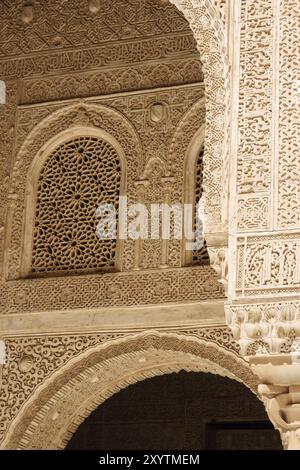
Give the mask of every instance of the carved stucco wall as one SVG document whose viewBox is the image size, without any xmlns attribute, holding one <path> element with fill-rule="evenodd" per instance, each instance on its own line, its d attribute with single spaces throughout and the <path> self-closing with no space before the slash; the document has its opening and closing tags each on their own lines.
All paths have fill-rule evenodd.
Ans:
<svg viewBox="0 0 300 470">
<path fill-rule="evenodd" d="M 101 240 L 97 237 L 97 250 L 95 246 L 95 233 L 97 229 L 97 220 L 94 219 L 95 209 L 101 204 L 117 206 L 121 192 L 121 178 L 127 170 L 123 167 L 117 148 L 110 142 L 108 134 L 101 136 L 84 134 L 86 135 L 73 136 L 57 145 L 55 149 L 49 154 L 49 149 L 45 161 L 41 156 L 40 161 L 43 169 L 37 168 L 37 174 L 28 176 L 31 182 L 32 194 L 28 194 L 28 199 L 34 200 L 36 195 L 35 212 L 29 220 L 29 231 L 32 236 L 32 256 L 29 260 L 28 271 L 36 275 L 44 273 L 77 273 L 82 271 L 93 272 L 97 268 L 104 271 L 115 271 L 117 264 L 117 243 L 115 239 Z M 59 211 L 52 210 L 59 205 Z"/>
<path fill-rule="evenodd" d="M 118 97 L 87 98 L 82 101 L 75 100 L 64 103 L 44 103 L 18 106 L 14 131 L 9 134 L 7 139 L 14 140 L 11 178 L 4 178 L 9 186 L 8 207 L 5 231 L 4 254 L 4 277 L 10 280 L 1 291 L 1 309 L 3 313 L 42 311 L 76 308 L 89 308 L 110 305 L 135 305 L 161 302 L 189 300 L 201 300 L 224 297 L 223 290 L 217 283 L 217 277 L 210 267 L 191 270 L 179 270 L 138 274 L 70 279 L 37 280 L 33 284 L 30 280 L 16 281 L 31 270 L 24 269 L 24 258 L 29 257 L 27 251 L 31 249 L 24 238 L 30 216 L 24 208 L 27 181 L 26 176 L 31 166 L 51 144 L 58 134 L 69 129 L 71 134 L 91 128 L 99 128 L 113 135 L 117 132 L 119 141 L 127 159 L 127 193 L 129 202 L 137 202 L 136 186 L 148 171 L 158 154 L 162 178 L 174 181 L 169 190 L 173 196 L 170 202 L 183 202 L 183 167 L 190 142 L 203 123 L 205 110 L 215 114 L 206 128 L 206 157 L 205 173 L 211 181 L 206 184 L 207 201 L 206 208 L 208 215 L 214 219 L 213 230 L 219 232 L 218 224 L 221 220 L 224 162 L 222 143 L 224 112 L 224 78 L 226 74 L 226 57 L 222 60 L 222 26 L 220 14 L 206 4 L 200 12 L 208 12 L 198 34 L 199 47 L 201 42 L 203 62 L 207 62 L 207 74 L 206 93 L 209 97 L 209 106 L 204 109 L 203 88 L 200 84 L 160 91 L 129 94 Z M 167 48 L 151 36 L 144 21 L 139 26 L 148 39 L 145 43 L 135 29 L 136 12 L 130 22 L 132 29 L 132 44 L 114 44 L 113 49 L 117 48 L 118 54 L 116 58 L 109 46 L 100 50 L 107 55 L 103 65 L 108 66 L 108 62 L 115 57 L 115 68 L 118 61 L 132 63 L 134 50 L 146 62 L 140 66 L 147 67 L 156 49 L 155 64 L 165 61 L 161 74 L 170 76 L 172 86 L 178 79 L 180 84 L 202 80 L 199 58 L 193 47 L 193 37 L 182 17 L 177 13 L 174 21 L 174 7 L 163 7 L 157 2 L 157 8 L 166 15 L 176 32 L 172 45 Z M 52 51 L 54 45 L 38 47 L 36 42 L 28 41 L 36 37 L 33 29 L 17 28 L 17 35 L 23 33 L 28 44 L 27 53 L 19 57 L 19 52 L 9 66 L 5 59 L 2 64 L 4 72 L 9 75 L 14 73 L 11 69 L 21 67 L 22 86 L 9 91 L 7 111 L 14 112 L 9 106 L 13 99 L 24 103 L 19 91 L 27 84 L 27 77 L 44 74 L 49 75 L 50 82 L 44 86 L 40 77 L 33 78 L 36 89 L 41 90 L 42 94 L 39 99 L 43 102 L 54 96 L 48 96 L 48 90 L 53 88 L 52 80 L 58 76 L 61 84 L 63 70 L 70 53 L 62 57 L 60 53 L 53 53 L 59 73 L 47 68 L 43 59 L 42 71 L 39 67 L 32 68 L 30 58 L 32 53 L 38 54 L 48 48 Z M 164 265 L 171 268 L 182 266 L 182 245 L 174 240 L 169 245 L 167 263 L 161 263 L 160 242 L 146 242 L 136 262 L 134 242 L 126 242 L 122 255 L 124 271 L 134 268 L 153 269 Z M 179 79 L 170 64 L 169 47 L 175 55 L 182 56 L 180 63 L 182 68 L 186 56 L 192 56 L 194 74 L 182 74 Z M 149 9 L 144 12 L 157 27 L 161 34 L 169 31 L 158 15 L 153 17 L 153 6 L 146 0 L 141 4 Z M 163 122 L 152 119 L 153 109 L 157 103 L 163 103 L 167 120 Z M 94 46 L 87 66 L 94 68 L 99 65 L 97 51 Z M 151 85 L 140 80 L 133 74 L 132 83 L 140 89 Z M 73 57 L 72 64 L 83 81 L 79 65 Z M 209 19 L 214 11 L 219 21 L 211 23 Z M 107 23 L 107 10 L 104 6 L 102 22 Z M 126 90 L 126 81 L 122 75 L 120 79 L 121 86 Z M 77 83 L 75 89 L 77 94 L 85 97 Z M 30 96 L 31 103 L 37 101 L 31 89 Z M 114 13 L 123 12 L 121 3 Z M 151 88 L 159 85 L 153 77 Z M 67 38 L 76 50 L 74 39 Z M 40 22 L 40 11 L 34 12 Z M 65 98 L 58 87 L 60 99 Z M 3 149 L 3 155 L 9 150 L 9 146 Z M 144 276 L 145 288 L 140 288 Z M 6 15 L 12 14 L 8 7 Z M 86 49 L 79 54 L 86 55 Z M 30 47 L 39 49 L 30 51 Z"/>
<path fill-rule="evenodd" d="M 226 177 L 230 168 L 229 269 L 229 299 L 227 317 L 235 337 L 242 345 L 247 344 L 242 353 L 254 354 L 259 347 L 264 352 L 278 352 L 278 343 L 287 352 L 292 339 L 298 337 L 299 303 L 295 299 L 299 294 L 299 183 L 299 160 L 296 156 L 299 133 L 298 91 L 297 87 L 299 60 L 295 47 L 298 35 L 299 2 L 295 0 L 248 0 L 221 2 L 224 14 L 220 12 L 220 2 L 210 0 L 174 0 L 190 23 L 202 58 L 205 83 L 207 121 L 206 138 L 206 161 L 211 162 L 206 183 L 208 199 L 214 217 L 208 221 L 208 232 L 213 220 L 216 231 L 223 230 L 227 219 L 227 190 Z M 17 341 L 21 362 L 14 361 L 9 366 L 27 373 L 30 384 L 26 392 L 21 390 L 22 401 L 14 407 L 15 424 L 4 445 L 14 447 L 20 444 L 22 448 L 37 446 L 62 447 L 68 438 L 66 434 L 57 440 L 51 434 L 47 419 L 54 421 L 67 418 L 59 415 L 56 408 L 57 400 L 56 390 L 50 387 L 46 396 L 53 406 L 49 415 L 41 408 L 43 402 L 38 398 L 35 408 L 29 408 L 30 400 L 35 401 L 36 376 L 33 372 L 31 358 L 23 355 L 25 338 L 16 340 L 7 334 L 7 340 Z M 18 102 L 15 91 L 4 111 L 6 130 L 3 148 L 7 155 L 11 152 L 14 136 L 14 111 Z M 45 436 L 41 439 L 20 441 L 17 431 L 19 410 L 22 405 L 25 418 L 20 414 L 21 435 L 32 419 L 26 417 L 27 403 L 31 414 L 38 413 L 44 424 L 40 429 L 32 423 L 34 436 Z M 242 366 L 247 371 L 239 376 L 239 366 L 222 366 L 227 354 L 222 350 L 215 360 L 217 373 L 224 373 L 225 368 L 248 384 L 250 371 L 247 365 Z M 18 371 L 14 375 L 10 370 L 2 385 L 8 397 L 17 397 L 12 388 L 20 383 Z M 200 267 L 180 272 L 175 281 L 172 273 L 168 284 L 183 285 L 180 276 L 184 274 L 189 286 L 191 275 L 199 279 Z M 48 115 L 50 111 L 34 106 L 27 111 L 39 121 Z M 17 312 L 32 311 L 32 305 L 22 293 L 21 306 L 16 307 Z M 86 403 L 86 414 L 97 405 L 102 396 L 99 391 L 94 403 Z M 11 298 L 15 298 L 20 285 L 11 280 Z M 19 85 L 15 79 L 8 80 L 8 89 L 16 91 Z M 159 274 L 152 274 L 145 282 L 160 283 Z M 220 196 L 214 207 L 208 187 Z M 180 367 L 188 371 L 195 359 L 189 355 L 188 364 Z M 70 420 L 69 434 L 73 432 L 79 422 Z M 211 340 L 219 343 L 220 337 L 214 329 Z M 224 182 L 222 191 L 216 190 L 215 181 Z M 172 370 L 167 367 L 154 371 L 152 375 Z M 77 398 L 88 393 L 79 386 Z M 33 295 L 35 306 L 40 298 L 36 290 Z M 51 361 L 49 366 L 59 374 L 60 364 L 51 366 Z M 12 418 L 10 414 L 4 423 L 3 432 Z M 109 292 L 109 298 L 118 297 L 118 291 Z M 13 61 L 5 70 L 12 70 L 17 61 Z M 74 300 L 72 288 L 69 292 L 71 305 Z M 51 81 L 51 90 L 55 90 L 54 79 L 48 77 Z M 231 63 L 230 74 L 227 68 L 228 55 Z M 133 370 L 127 383 L 132 381 L 135 374 Z M 2 371 L 3 377 L 8 371 L 7 364 Z M 69 392 L 67 387 L 61 394 L 66 397 Z M 4 399 L 5 414 L 10 413 Z M 91 378 L 97 383 L 95 369 Z M 251 382 L 255 388 L 257 382 L 252 376 Z M 185 292 L 186 298 L 191 300 L 191 293 Z M 195 370 L 199 370 L 199 363 L 195 360 Z M 43 345 L 39 345 L 38 351 L 46 350 Z M 170 300 L 174 298 L 166 286 Z M 137 381 L 146 376 L 137 374 Z M 100 301 L 94 298 L 92 307 Z M 209 359 L 202 350 L 200 356 Z M 6 177 L 10 166 L 5 165 Z M 29 95 L 24 93 L 23 104 Z M 174 301 L 183 301 L 179 295 Z M 25 291 L 32 288 L 24 284 Z M 125 361 L 129 364 L 130 358 L 125 356 Z M 31 84 L 32 90 L 40 88 Z M 44 283 L 43 289 L 51 287 Z M 165 337 L 162 344 L 168 345 Z M 26 62 L 30 71 L 30 61 Z"/>
<path fill-rule="evenodd" d="M 12 144 L 15 137 L 22 140 L 29 132 L 15 122 L 14 112 L 17 104 L 43 102 L 58 99 L 89 96 L 137 89 L 197 82 L 203 78 L 199 58 L 194 47 L 194 39 L 186 23 L 179 13 L 168 5 L 163 6 L 156 0 L 154 7 L 149 0 L 144 0 L 135 11 L 132 5 L 127 6 L 128 13 L 124 15 L 126 9 L 122 3 L 116 3 L 113 13 L 104 3 L 100 21 L 105 24 L 103 31 L 108 28 L 112 15 L 116 22 L 125 16 L 125 24 L 117 36 L 119 40 L 110 47 L 100 38 L 101 47 L 97 48 L 93 28 L 87 39 L 84 30 L 96 25 L 88 16 L 75 9 L 73 16 L 74 27 L 66 38 L 61 37 L 59 42 L 54 34 L 47 41 L 43 36 L 38 40 L 35 29 L 31 25 L 27 28 L 13 21 L 12 17 L 16 10 L 21 10 L 21 1 L 12 9 L 4 7 L 4 24 L 8 28 L 16 27 L 16 43 L 20 40 L 24 52 L 21 56 L 21 48 L 17 48 L 13 60 L 1 60 L 2 76 L 7 80 L 8 98 L 8 105 L 5 110 L 5 123 L 6 145 L 3 149 L 3 160 L 13 150 L 16 159 L 19 147 Z M 206 230 L 218 233 L 225 230 L 227 209 L 224 203 L 227 196 L 226 185 L 221 184 L 227 172 L 223 146 L 224 121 L 225 117 L 225 82 L 227 75 L 227 63 L 226 56 L 222 56 L 224 45 L 223 28 L 219 11 L 209 2 L 197 13 L 202 22 L 200 30 L 195 31 L 195 37 L 203 59 L 206 93 L 210 98 L 206 105 L 206 113 L 211 116 L 207 121 L 206 136 L 206 166 L 204 178 L 204 185 L 206 189 Z M 47 6 L 49 15 L 62 15 L 60 31 L 64 25 L 65 17 L 63 9 L 58 1 Z M 44 118 L 50 107 L 30 107 L 34 119 L 30 118 L 31 124 Z M 12 162 L 8 161 L 3 164 L 3 178 L 9 187 L 9 174 Z M 143 71 L 145 79 L 138 76 L 134 68 L 137 60 Z M 81 49 L 78 45 L 87 42 L 95 47 L 88 49 Z M 102 89 L 99 83 L 111 86 L 118 83 L 118 88 Z M 42 20 L 39 9 L 34 13 L 37 17 L 37 28 Z M 93 69 L 101 67 L 100 76 L 95 79 Z M 180 57 L 177 68 L 173 68 L 173 57 Z M 193 5 L 188 3 L 186 9 L 193 16 Z M 90 70 L 88 79 L 82 72 L 83 67 Z M 63 73 L 66 68 L 69 73 L 65 83 Z M 106 79 L 101 74 L 108 71 L 112 74 Z M 87 86 L 90 77 L 95 89 Z M 73 37 L 77 22 L 79 31 Z M 116 37 L 112 34 L 108 36 L 112 42 Z M 20 77 L 19 83 L 13 79 L 16 75 Z M 3 50 L 7 51 L 8 45 L 3 43 Z M 48 56 L 41 55 L 45 51 L 50 51 Z M 149 23 L 152 29 L 156 34 L 149 32 Z M 174 36 L 170 36 L 170 28 L 173 29 Z M 152 73 L 148 70 L 151 66 L 155 68 Z M 139 22 L 137 29 L 135 23 L 137 17 Z M 161 20 L 162 15 L 166 17 L 167 21 Z M 166 77 L 170 77 L 170 81 L 166 84 Z M 63 52 L 53 51 L 56 47 Z M 56 94 L 49 93 L 56 88 Z M 39 95 L 35 98 L 35 89 Z M 30 98 L 24 100 L 24 94 Z M 5 202 L 1 204 L 5 211 Z M 216 21 L 211 20 L 216 14 Z M 24 108 L 19 108 L 21 115 Z M 140 22 L 144 14 L 145 18 Z"/>
<path fill-rule="evenodd" d="M 93 134 L 104 132 L 113 135 L 118 131 L 118 141 L 126 158 L 126 174 L 128 203 L 137 201 L 136 187 L 134 183 L 138 181 L 154 158 L 154 145 L 159 145 L 156 139 L 151 144 L 148 128 L 144 126 L 144 120 L 148 118 L 149 108 L 153 102 L 164 101 L 169 107 L 170 120 L 163 131 L 164 138 L 170 134 L 170 148 L 162 149 L 159 163 L 166 173 L 179 175 L 173 182 L 172 202 L 180 202 L 184 200 L 183 187 L 184 163 L 190 142 L 204 118 L 204 104 L 202 98 L 203 91 L 201 86 L 190 89 L 150 93 L 126 97 L 94 100 L 90 102 L 61 106 L 38 123 L 28 135 L 18 154 L 13 173 L 11 185 L 11 195 L 8 215 L 6 248 L 5 253 L 4 274 L 9 280 L 1 291 L 0 301 L 2 313 L 10 313 L 78 308 L 88 308 L 118 305 L 135 305 L 173 301 L 215 299 L 224 297 L 223 291 L 217 280 L 217 276 L 209 266 L 201 266 L 190 269 L 185 268 L 172 270 L 181 266 L 182 258 L 181 253 L 182 245 L 175 240 L 169 243 L 168 271 L 153 271 L 159 264 L 155 264 L 155 256 L 158 252 L 157 242 L 148 243 L 145 252 L 140 254 L 142 268 L 151 268 L 152 271 L 129 272 L 134 267 L 135 246 L 132 240 L 124 242 L 122 261 L 124 272 L 117 275 L 66 277 L 54 279 L 36 279 L 34 283 L 30 279 L 20 280 L 23 273 L 22 262 L 31 246 L 24 245 L 24 230 L 30 222 L 34 208 L 30 207 L 30 194 L 26 188 L 28 181 L 26 176 L 36 161 L 42 158 L 46 150 L 53 148 L 69 136 Z M 20 114 L 19 124 L 21 129 L 33 124 L 32 109 Z M 132 109 L 130 122 L 121 111 L 125 109 Z M 29 212 L 24 210 L 29 195 Z M 186 108 L 187 110 L 180 121 L 181 114 Z M 154 188 L 154 198 L 159 189 Z M 178 142 L 175 153 L 175 142 Z"/>
<path fill-rule="evenodd" d="M 71 278 L 23 280 L 22 257 L 24 250 L 24 230 L 27 175 L 35 161 L 59 138 L 97 128 L 113 136 L 118 129 L 118 140 L 127 158 L 127 179 L 130 183 L 129 201 L 136 201 L 134 183 L 147 174 L 159 150 L 160 166 L 168 178 L 173 171 L 177 178 L 173 196 L 183 200 L 183 169 L 190 143 L 204 121 L 205 112 L 211 116 L 206 129 L 206 153 L 207 231 L 221 232 L 226 221 L 226 188 L 223 183 L 227 171 L 224 153 L 225 85 L 227 61 L 222 44 L 224 39 L 221 15 L 215 3 L 205 2 L 198 13 L 202 27 L 194 31 L 205 64 L 207 103 L 204 103 L 201 66 L 192 33 L 176 9 L 156 1 L 156 14 L 152 1 L 145 0 L 146 10 L 132 8 L 132 2 L 116 6 L 113 13 L 121 16 L 127 26 L 111 35 L 112 44 L 98 42 L 92 28 L 100 29 L 87 15 L 74 9 L 72 17 L 74 28 L 65 35 L 58 35 L 50 28 L 50 37 L 45 37 L 40 8 L 22 12 L 22 2 L 16 2 L 13 8 L 3 5 L 5 22 L 16 36 L 15 56 L 1 60 L 0 67 L 8 88 L 7 105 L 2 109 L 4 142 L 2 148 L 4 182 L 9 192 L 7 205 L 4 191 L 1 205 L 3 221 L 8 206 L 4 235 L 4 265 L 1 294 L 1 309 L 3 317 L 15 313 L 30 326 L 25 314 L 44 311 L 51 323 L 51 314 L 57 312 L 87 311 L 115 306 L 150 305 L 172 302 L 179 313 L 187 310 L 181 303 L 223 299 L 224 293 L 215 273 L 209 266 L 177 269 L 182 259 L 181 247 L 175 246 L 170 251 L 170 269 L 122 273 L 115 275 L 75 277 Z M 81 353 L 102 342 L 114 348 L 113 339 L 131 334 L 117 327 L 113 333 L 103 333 L 100 327 L 89 334 L 79 335 L 80 327 L 74 316 L 67 330 L 78 331 L 74 334 L 56 334 L 61 325 L 52 326 L 56 332 L 49 336 L 43 326 L 38 327 L 39 336 L 5 334 L 8 361 L 3 367 L 1 405 L 3 411 L 2 430 L 4 436 L 10 423 L 14 418 L 27 428 L 28 419 L 22 412 L 41 386 L 61 372 L 61 367 L 75 356 L 81 361 Z M 110 377 L 125 369 L 129 372 L 103 399 L 127 384 L 147 377 L 183 369 L 194 370 L 210 370 L 242 380 L 253 388 L 256 380 L 238 355 L 227 327 L 195 329 L 182 334 L 199 337 L 195 362 L 188 342 L 181 345 L 179 337 L 174 340 L 157 333 L 141 341 L 136 350 L 146 350 L 152 366 L 136 370 L 137 354 L 127 354 L 126 342 L 110 353 L 106 363 Z M 64 20 L 71 20 L 57 1 L 47 5 L 47 13 L 50 18 L 55 13 L 59 18 L 61 31 L 67 30 Z M 44 441 L 25 443 L 23 447 L 62 447 L 67 439 L 55 444 L 46 434 Z M 124 270 L 134 267 L 131 244 L 124 251 Z M 112 22 L 111 2 L 103 2 L 102 23 Z M 165 122 L 157 122 L 156 103 L 164 105 Z M 86 415 L 101 399 L 103 386 L 86 408 Z M 78 416 L 70 425 L 68 437 L 81 420 Z M 17 434 L 13 430 L 11 443 L 3 446 L 17 446 Z M 192 18 L 194 6 L 188 1 L 185 10 Z M 164 125 L 164 139 L 158 140 L 158 128 Z M 23 25 L 13 21 L 13 17 L 21 12 Z M 37 29 L 42 33 L 37 37 L 31 16 L 37 19 Z M 9 55 L 9 43 L 2 45 L 4 55 Z M 50 386 L 47 393 L 50 400 L 55 387 Z M 136 16 L 143 20 L 135 30 Z M 70 363 L 70 372 L 79 375 Z M 129 362 L 134 366 L 130 373 Z"/>
<path fill-rule="evenodd" d="M 202 81 L 201 66 L 192 34 L 187 23 L 179 12 L 169 5 L 161 5 L 159 1 L 126 2 L 120 0 L 112 6 L 110 1 L 101 2 L 101 8 L 96 15 L 90 11 L 86 2 L 72 2 L 62 4 L 59 0 L 51 2 L 40 2 L 34 6 L 32 22 L 23 8 L 24 1 L 18 0 L 12 3 L 1 4 L 1 28 L 3 33 L 1 37 L 0 78 L 5 81 L 7 90 L 6 105 L 1 108 L 2 145 L 1 152 L 1 177 L 4 184 L 0 202 L 1 213 L 0 222 L 2 240 L 4 235 L 4 226 L 11 171 L 19 148 L 32 128 L 56 108 L 48 106 L 31 106 L 33 104 L 54 102 L 58 100 L 115 94 L 119 92 L 156 88 L 161 86 L 193 83 Z M 19 115 L 25 115 L 27 111 L 26 127 L 19 122 Z M 19 142 L 15 148 L 15 139 Z"/>
</svg>

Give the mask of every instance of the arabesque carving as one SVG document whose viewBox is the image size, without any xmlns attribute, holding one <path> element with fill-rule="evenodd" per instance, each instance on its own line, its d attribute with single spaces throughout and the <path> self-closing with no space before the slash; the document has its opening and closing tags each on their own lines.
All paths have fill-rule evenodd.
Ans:
<svg viewBox="0 0 300 470">
<path fill-rule="evenodd" d="M 45 312 L 120 306 L 189 302 L 225 298 L 219 281 L 230 288 L 226 317 L 234 336 L 225 327 L 180 329 L 174 326 L 169 332 L 145 334 L 138 345 L 126 348 L 133 336 L 131 331 L 52 336 L 8 337 L 5 341 L 14 359 L 2 367 L 3 433 L 12 421 L 3 448 L 62 448 L 83 418 L 100 403 L 121 387 L 155 374 L 179 370 L 203 370 L 237 377 L 254 390 L 260 381 L 259 390 L 274 425 L 280 429 L 286 448 L 299 448 L 299 362 L 299 312 L 300 265 L 299 222 L 299 55 L 297 51 L 299 0 L 253 0 L 228 2 L 223 0 L 172 0 L 188 21 L 168 3 L 156 0 L 103 2 L 81 2 L 78 8 L 68 8 L 58 0 L 48 2 L 45 8 L 47 16 L 59 18 L 60 26 L 54 21 L 46 35 L 40 2 L 25 6 L 18 0 L 13 5 L 3 4 L 3 22 L 6 34 L 2 34 L 0 71 L 8 86 L 7 105 L 1 109 L 4 140 L 1 149 L 1 176 L 4 183 L 0 206 L 0 235 L 4 253 L 4 278 L 1 287 L 1 312 L 6 315 Z M 58 279 L 21 280 L 24 208 L 26 180 L 32 161 L 49 142 L 61 133 L 80 128 L 102 130 L 114 136 L 118 128 L 118 138 L 128 161 L 128 202 L 138 201 L 137 186 L 146 178 L 151 184 L 151 164 L 157 156 L 161 166 L 160 180 L 166 178 L 166 192 L 171 202 L 182 202 L 184 182 L 183 162 L 191 141 L 206 121 L 203 182 L 208 246 L 212 265 L 181 269 L 183 257 L 181 245 L 159 246 L 159 263 L 154 260 L 155 244 L 149 252 L 149 259 L 143 267 L 133 240 L 123 247 L 123 271 L 147 267 L 142 271 Z M 257 361 L 251 370 L 237 354 L 238 344 L 243 355 Z M 124 26 L 111 20 L 123 9 Z M 231 212 L 228 224 L 228 197 Z M 165 264 L 169 268 L 151 270 Z M 226 347 L 211 346 L 210 341 Z M 74 26 L 65 28 L 67 22 Z"/>
<path fill-rule="evenodd" d="M 238 111 L 239 126 L 236 187 L 238 203 L 233 205 L 236 230 L 230 246 L 236 254 L 236 265 L 229 269 L 230 276 L 229 283 L 232 302 L 226 306 L 227 321 L 244 355 L 267 364 L 270 370 L 274 355 L 286 355 L 287 365 L 299 347 L 300 330 L 299 291 L 300 287 L 299 196 L 299 160 L 296 156 L 296 143 L 299 139 L 299 118 L 296 75 L 298 70 L 299 54 L 295 49 L 295 38 L 298 33 L 296 19 L 299 15 L 299 2 L 292 0 L 283 0 L 279 2 L 250 0 L 240 4 L 241 10 L 237 9 L 241 24 L 239 29 L 241 50 L 237 52 L 239 69 L 234 76 L 240 81 Z M 295 395 L 288 389 L 278 391 L 268 398 L 274 403 L 275 395 L 281 396 L 277 415 L 287 412 L 286 423 L 291 424 L 288 420 L 292 415 L 292 406 Z M 297 427 L 285 426 L 281 422 L 280 426 L 287 448 L 299 447 Z M 289 367 L 281 366 L 282 377 L 290 378 Z M 262 378 L 260 383 L 280 385 L 277 381 L 271 383 Z"/>
<path fill-rule="evenodd" d="M 225 293 L 227 296 L 228 286 L 228 248 L 224 247 L 212 248 L 208 247 L 208 251 L 210 260 L 210 264 L 212 268 L 216 271 L 219 282 L 223 285 Z"/>
<path fill-rule="evenodd" d="M 300 99 L 299 94 L 300 84 L 299 79 L 300 57 L 299 51 L 295 46 L 299 40 L 299 23 L 297 20 L 300 14 L 300 6 L 298 0 L 281 0 L 280 5 L 280 45 L 279 64 L 280 68 L 279 89 L 279 104 L 278 123 L 280 134 L 279 144 L 278 175 L 278 228 L 283 229 L 300 228 L 300 192 L 299 188 L 300 172 L 299 145 L 300 126 L 299 105 Z"/>
<path fill-rule="evenodd" d="M 238 295 L 249 296 L 276 294 L 280 295 L 282 291 L 296 294 L 299 290 L 300 286 L 300 245 L 299 236 L 296 232 L 289 234 L 266 235 L 262 236 L 258 235 L 242 238 L 238 238 L 237 269 L 236 291 Z"/>
</svg>

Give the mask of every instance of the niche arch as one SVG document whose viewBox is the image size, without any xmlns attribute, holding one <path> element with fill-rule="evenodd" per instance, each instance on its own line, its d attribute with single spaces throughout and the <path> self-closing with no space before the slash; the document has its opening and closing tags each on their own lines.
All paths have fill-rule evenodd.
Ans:
<svg viewBox="0 0 300 470">
<path fill-rule="evenodd" d="M 28 175 L 32 172 L 36 171 L 34 162 L 41 161 L 40 157 L 47 154 L 54 144 L 59 142 L 63 136 L 77 134 L 80 129 L 93 135 L 105 136 L 120 152 L 121 157 L 125 162 L 126 155 L 126 178 L 135 181 L 141 170 L 136 162 L 139 162 L 138 156 L 142 151 L 142 146 L 139 138 L 133 126 L 125 116 L 111 107 L 80 102 L 72 105 L 64 106 L 56 111 L 51 113 L 38 124 L 27 136 L 17 155 L 12 175 L 11 191 L 9 197 L 8 224 L 6 239 L 5 277 L 10 280 L 21 278 L 26 272 L 28 265 L 28 259 L 23 263 L 22 256 L 24 252 L 24 236 L 26 239 L 25 225 L 25 201 L 27 201 L 27 192 L 31 190 L 28 186 Z M 135 189 L 132 185 L 131 191 L 127 192 L 129 201 L 135 201 Z M 123 185 L 125 191 L 126 187 L 125 181 Z"/>
<path fill-rule="evenodd" d="M 79 126 L 63 131 L 49 140 L 39 151 L 32 162 L 28 172 L 26 188 L 25 214 L 24 218 L 25 222 L 23 242 L 23 252 L 21 273 L 22 277 L 32 274 L 32 264 L 34 233 L 34 228 L 41 182 L 40 179 L 41 174 L 48 160 L 62 147 L 68 148 L 63 157 L 57 156 L 63 163 L 65 158 L 69 151 L 73 152 L 72 146 L 75 145 L 79 148 L 89 144 L 91 142 L 93 151 L 95 144 L 96 150 L 103 145 L 105 150 L 109 157 L 115 157 L 120 165 L 120 173 L 118 176 L 118 184 L 114 184 L 118 192 L 113 199 L 117 199 L 118 195 L 122 196 L 126 194 L 126 159 L 124 151 L 122 147 L 114 136 L 102 129 L 82 126 Z M 64 167 L 63 180 L 70 186 L 65 189 L 61 189 L 67 194 L 71 185 L 80 185 L 79 191 L 87 191 L 90 189 L 86 185 L 92 184 L 91 177 L 87 178 L 87 168 L 84 163 L 79 168 L 81 173 L 84 175 L 86 182 L 82 181 L 80 176 L 78 182 L 76 173 L 72 168 Z M 121 270 L 121 249 L 122 245 L 119 239 L 117 240 L 115 250 L 115 260 L 114 265 L 117 270 Z M 94 175 L 99 178 L 94 186 L 97 192 L 97 186 L 105 185 L 105 174 Z M 96 166 L 102 163 L 98 159 L 92 157 L 92 161 Z M 39 276 L 52 274 L 46 270 L 37 273 Z M 50 175 L 50 187 L 56 186 L 56 182 L 52 180 Z M 114 162 L 106 161 L 106 166 L 110 166 Z M 64 205 L 64 201 L 53 201 L 59 204 Z M 51 205 L 51 194 L 47 200 Z M 78 272 L 83 271 L 79 266 Z M 100 189 L 97 195 L 100 198 Z M 88 223 L 89 219 L 84 222 Z M 75 166 L 76 162 L 74 158 Z"/>
</svg>

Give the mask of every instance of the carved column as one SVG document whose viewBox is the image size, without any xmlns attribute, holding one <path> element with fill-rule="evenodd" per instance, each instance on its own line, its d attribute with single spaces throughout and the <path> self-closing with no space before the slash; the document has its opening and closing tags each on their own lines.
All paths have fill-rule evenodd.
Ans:
<svg viewBox="0 0 300 470">
<path fill-rule="evenodd" d="M 300 302 L 291 300 L 281 302 L 233 305 L 226 305 L 226 318 L 234 337 L 239 345 L 241 353 L 249 362 L 254 373 L 259 377 L 260 383 L 258 391 L 263 400 L 270 419 L 281 435 L 284 448 L 288 450 L 300 449 L 300 313 Z"/>
<path fill-rule="evenodd" d="M 247 359 L 260 380 L 259 392 L 264 401 L 271 421 L 280 432 L 285 449 L 300 449 L 300 362 L 298 356 L 300 349 L 300 227 L 299 194 L 300 163 L 299 156 L 299 139 L 294 139 L 295 129 L 299 128 L 299 108 L 296 95 L 292 91 L 297 80 L 300 56 L 294 48 L 298 28 L 296 21 L 300 11 L 300 3 L 293 0 L 229 1 L 231 63 L 232 105 L 230 188 L 230 214 L 228 302 L 226 308 L 226 318 L 243 356 Z"/>
<path fill-rule="evenodd" d="M 284 448 L 287 450 L 300 450 L 300 353 L 294 353 L 289 355 L 271 356 L 267 357 L 261 356 L 257 356 L 250 359 L 250 363 L 251 367 L 261 380 L 258 391 L 265 404 L 266 410 L 273 425 L 280 432 Z"/>
</svg>

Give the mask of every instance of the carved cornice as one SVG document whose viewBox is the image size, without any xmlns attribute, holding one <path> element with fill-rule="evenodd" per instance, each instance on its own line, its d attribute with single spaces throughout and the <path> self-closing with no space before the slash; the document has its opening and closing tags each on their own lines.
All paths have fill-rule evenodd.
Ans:
<svg viewBox="0 0 300 470">
<path fill-rule="evenodd" d="M 279 430 L 285 450 L 300 450 L 300 352 L 289 355 L 281 356 L 270 356 L 269 358 L 258 356 L 250 360 L 251 369 L 259 377 L 260 383 L 258 387 L 258 391 L 265 404 L 266 410 L 275 428 Z"/>
</svg>

